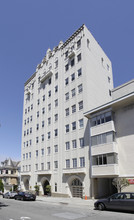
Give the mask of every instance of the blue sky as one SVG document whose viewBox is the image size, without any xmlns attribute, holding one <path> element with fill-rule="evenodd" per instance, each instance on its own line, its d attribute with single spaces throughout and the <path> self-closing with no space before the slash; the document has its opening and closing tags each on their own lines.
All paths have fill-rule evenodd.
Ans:
<svg viewBox="0 0 134 220">
<path fill-rule="evenodd" d="M 29 77 L 35 72 L 36 67 L 41 61 L 45 55 L 47 49 L 58 45 L 60 40 L 64 41 L 68 38 L 84 23 L 98 42 L 112 62 L 113 69 L 114 85 L 115 87 L 128 81 L 134 78 L 134 0 L 53 0 L 5 0 L 0 2 L 0 125 L 0 160 L 4 160 L 6 157 L 10 157 L 14 159 L 20 159 L 21 149 L 22 118 L 23 104 L 23 94 L 24 84 Z"/>
</svg>

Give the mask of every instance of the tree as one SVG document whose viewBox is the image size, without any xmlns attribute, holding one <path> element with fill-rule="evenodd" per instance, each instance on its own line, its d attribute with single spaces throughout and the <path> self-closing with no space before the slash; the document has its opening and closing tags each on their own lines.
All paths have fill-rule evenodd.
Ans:
<svg viewBox="0 0 134 220">
<path fill-rule="evenodd" d="M 129 183 L 128 179 L 120 177 L 115 178 L 113 179 L 112 183 L 117 189 L 118 193 L 120 193 L 121 192 L 123 188 L 127 187 L 129 184 Z"/>
<path fill-rule="evenodd" d="M 4 185 L 1 179 L 0 181 L 0 191 L 4 192 Z"/>
<path fill-rule="evenodd" d="M 37 195 L 39 195 L 39 190 L 40 186 L 38 184 L 37 186 L 37 182 L 35 186 L 34 186 L 36 194 Z"/>
</svg>

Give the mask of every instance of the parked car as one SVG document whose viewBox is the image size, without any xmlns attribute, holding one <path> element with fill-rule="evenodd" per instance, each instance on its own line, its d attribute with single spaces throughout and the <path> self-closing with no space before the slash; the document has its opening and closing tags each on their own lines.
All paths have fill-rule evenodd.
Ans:
<svg viewBox="0 0 134 220">
<path fill-rule="evenodd" d="M 20 192 L 16 195 L 15 195 L 14 199 L 17 200 L 23 200 L 21 201 L 28 200 L 35 201 L 36 199 L 36 195 L 29 192 Z"/>
<path fill-rule="evenodd" d="M 7 198 L 10 199 L 15 197 L 16 194 L 17 196 L 17 192 L 11 191 L 13 192 L 5 192 L 7 193 L 3 194 L 3 198 Z"/>
<path fill-rule="evenodd" d="M 104 199 L 100 199 L 98 200 L 94 203 L 94 207 L 99 210 L 109 209 L 114 210 L 130 211 L 134 212 L 134 191 L 133 193 L 131 192 L 121 192 L 123 193 L 119 193 L 113 194 L 113 195 L 109 197 Z"/>
</svg>

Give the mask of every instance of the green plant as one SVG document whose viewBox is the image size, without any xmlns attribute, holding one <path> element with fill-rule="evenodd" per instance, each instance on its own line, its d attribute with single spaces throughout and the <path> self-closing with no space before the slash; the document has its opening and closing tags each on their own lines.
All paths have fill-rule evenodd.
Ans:
<svg viewBox="0 0 134 220">
<path fill-rule="evenodd" d="M 46 192 L 50 193 L 51 191 L 51 187 L 52 186 L 48 185 L 46 187 Z"/>
<path fill-rule="evenodd" d="M 39 192 L 40 186 L 36 184 L 34 187 L 35 189 L 36 194 L 39 195 Z"/>
<path fill-rule="evenodd" d="M 0 180 L 0 191 L 4 192 L 4 185 L 1 179 Z"/>
<path fill-rule="evenodd" d="M 118 193 L 122 191 L 122 189 L 128 186 L 129 184 L 129 183 L 128 179 L 119 177 L 115 178 L 114 178 L 112 182 L 112 183 L 117 189 Z"/>
</svg>

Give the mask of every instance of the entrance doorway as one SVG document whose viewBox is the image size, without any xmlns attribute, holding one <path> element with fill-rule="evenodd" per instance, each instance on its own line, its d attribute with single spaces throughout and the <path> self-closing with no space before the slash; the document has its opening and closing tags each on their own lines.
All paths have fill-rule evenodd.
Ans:
<svg viewBox="0 0 134 220">
<path fill-rule="evenodd" d="M 27 178 L 24 182 L 24 186 L 26 191 L 30 190 L 29 189 L 29 180 Z"/>
<path fill-rule="evenodd" d="M 48 191 L 47 186 L 50 185 L 47 179 L 44 183 L 43 187 L 44 195 L 48 195 Z"/>
<path fill-rule="evenodd" d="M 78 179 L 77 178 L 73 180 L 71 186 L 72 197 L 83 198 L 83 187 L 82 182 Z"/>
</svg>

